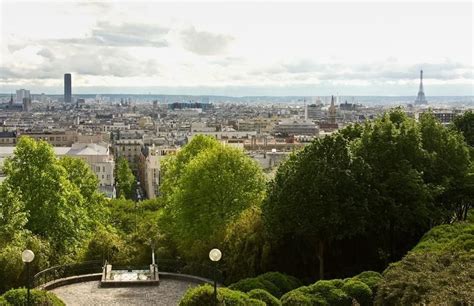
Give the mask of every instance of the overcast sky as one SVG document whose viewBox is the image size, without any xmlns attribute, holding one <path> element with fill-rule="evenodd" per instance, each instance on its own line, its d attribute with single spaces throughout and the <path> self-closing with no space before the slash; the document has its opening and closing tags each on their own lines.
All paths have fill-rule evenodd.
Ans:
<svg viewBox="0 0 474 306">
<path fill-rule="evenodd" d="M 474 76 L 473 53 L 473 2 L 332 2 L 257 2 L 249 3 L 213 2 L 191 2 L 185 3 L 149 1 L 145 2 L 129 1 L 98 2 L 86 1 L 16 1 L 1 0 L 0 69 L 0 92 L 7 93 L 19 88 L 27 88 L 36 93 L 63 93 L 63 73 L 70 72 L 73 78 L 73 93 L 137 93 L 247 95 L 417 95 L 420 68 L 424 70 L 426 95 L 473 95 Z"/>
</svg>

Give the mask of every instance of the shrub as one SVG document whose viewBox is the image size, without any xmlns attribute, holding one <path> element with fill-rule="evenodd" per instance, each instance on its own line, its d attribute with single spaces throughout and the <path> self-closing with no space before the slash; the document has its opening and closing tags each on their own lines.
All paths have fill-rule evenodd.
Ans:
<svg viewBox="0 0 474 306">
<path fill-rule="evenodd" d="M 195 306 L 214 305 L 214 298 L 213 287 L 207 284 L 201 286 L 195 287 L 187 290 L 185 294 L 178 305 L 182 306 Z M 263 306 L 266 304 L 259 300 L 254 299 L 250 298 L 247 294 L 242 292 L 233 290 L 226 288 L 218 288 L 217 295 L 218 305 L 235 306 Z"/>
<path fill-rule="evenodd" d="M 355 276 L 354 279 L 360 280 L 361 281 L 367 285 L 371 289 L 373 296 L 375 296 L 379 284 L 383 278 L 381 274 L 377 272 L 373 271 L 365 271 Z"/>
<path fill-rule="evenodd" d="M 253 299 L 251 298 L 247 300 L 249 301 L 245 303 L 245 306 L 266 306 L 267 304 L 263 301 L 257 299 Z M 225 305 L 229 305 L 231 304 L 227 304 Z"/>
<path fill-rule="evenodd" d="M 302 284 L 295 278 L 291 278 L 287 275 L 283 274 L 279 272 L 268 272 L 257 277 L 260 279 L 263 279 L 269 281 L 275 285 L 279 290 L 282 294 L 283 294 L 299 287 Z"/>
<path fill-rule="evenodd" d="M 339 289 L 340 289 L 344 286 L 345 282 L 344 280 L 338 279 L 331 279 L 333 280 L 328 280 L 328 282 L 329 282 L 335 287 Z"/>
<path fill-rule="evenodd" d="M 214 300 L 213 291 L 213 287 L 209 285 L 204 285 L 189 289 L 186 291 L 179 304 L 181 306 L 192 306 L 209 305 L 213 305 Z"/>
<path fill-rule="evenodd" d="M 300 289 L 307 287 L 301 287 L 289 292 L 282 296 L 281 301 L 283 306 L 328 306 L 329 304 L 322 298 L 318 296 L 313 296 L 304 292 L 305 291 Z"/>
<path fill-rule="evenodd" d="M 258 278 L 249 278 L 243 279 L 233 284 L 232 284 L 227 288 L 234 290 L 236 290 L 244 292 L 248 292 L 254 289 L 262 289 L 270 293 L 276 297 L 280 297 L 282 294 L 276 285 L 275 285 L 271 282 L 267 280 L 263 279 L 256 277 Z"/>
<path fill-rule="evenodd" d="M 55 295 L 51 292 L 40 290 L 31 289 L 30 292 L 30 299 L 32 305 L 52 306 L 62 306 L 66 304 Z M 4 300 L 8 303 L 12 305 L 27 305 L 27 289 L 23 288 L 18 289 L 12 289 L 6 292 L 3 296 Z"/>
<path fill-rule="evenodd" d="M 307 292 L 314 296 L 320 296 L 325 299 L 328 304 L 332 306 L 351 306 L 352 300 L 345 292 L 335 286 L 335 283 L 338 284 L 338 282 L 334 282 L 326 280 L 320 280 L 314 284 L 307 287 Z"/>
<path fill-rule="evenodd" d="M 275 297 L 266 291 L 262 289 L 255 289 L 248 292 L 248 294 L 250 298 L 260 300 L 266 303 L 267 306 L 281 306 L 281 302 Z"/>
<path fill-rule="evenodd" d="M 359 280 L 355 279 L 352 279 L 345 282 L 342 289 L 345 293 L 354 299 L 362 306 L 367 306 L 372 305 L 372 291 L 368 285 Z"/>
<path fill-rule="evenodd" d="M 6 306 L 10 305 L 4 298 L 3 296 L 0 296 L 0 306 Z"/>
</svg>

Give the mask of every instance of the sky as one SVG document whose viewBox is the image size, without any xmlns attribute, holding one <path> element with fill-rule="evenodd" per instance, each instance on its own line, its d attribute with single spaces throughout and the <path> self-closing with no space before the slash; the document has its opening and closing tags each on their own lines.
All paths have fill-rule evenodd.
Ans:
<svg viewBox="0 0 474 306">
<path fill-rule="evenodd" d="M 230 95 L 235 96 L 258 95 L 417 95 L 420 69 L 424 69 L 424 84 L 426 96 L 474 95 L 473 34 L 473 2 L 406 1 L 396 2 L 383 1 L 371 2 L 352 1 L 310 2 L 231 2 L 93 1 L 36 1 L 0 0 L 0 93 L 8 93 L 20 88 L 30 89 L 34 93 L 58 94 L 63 92 L 63 73 L 72 73 L 73 93 L 104 93 Z"/>
</svg>

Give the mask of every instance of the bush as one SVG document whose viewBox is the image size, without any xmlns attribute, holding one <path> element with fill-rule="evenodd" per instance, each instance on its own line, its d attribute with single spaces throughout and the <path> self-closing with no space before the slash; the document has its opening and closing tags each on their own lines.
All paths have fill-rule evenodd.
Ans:
<svg viewBox="0 0 474 306">
<path fill-rule="evenodd" d="M 66 304 L 55 295 L 51 292 L 40 290 L 31 289 L 30 291 L 31 305 L 54 306 L 62 306 Z M 22 306 L 27 304 L 27 289 L 23 288 L 18 289 L 12 289 L 8 291 L 2 296 L 6 302 L 12 305 L 17 305 Z"/>
<path fill-rule="evenodd" d="M 279 290 L 282 294 L 286 293 L 301 286 L 301 283 L 295 278 L 291 278 L 287 275 L 277 272 L 268 272 L 257 277 L 260 279 L 263 279 L 269 281 L 275 285 Z"/>
<path fill-rule="evenodd" d="M 350 279 L 343 284 L 342 290 L 348 295 L 354 299 L 362 306 L 367 306 L 372 305 L 372 291 L 368 285 L 359 280 L 355 279 Z"/>
<path fill-rule="evenodd" d="M 243 279 L 235 283 L 230 285 L 228 288 L 233 290 L 237 290 L 243 292 L 248 292 L 254 289 L 262 289 L 270 293 L 276 297 L 280 297 L 282 294 L 276 285 L 275 285 L 271 282 L 262 278 L 249 278 Z"/>
<path fill-rule="evenodd" d="M 248 294 L 250 298 L 260 300 L 266 303 L 267 306 L 280 306 L 282 305 L 280 301 L 275 297 L 266 291 L 262 289 L 253 289 L 255 290 L 251 290 Z"/>
<path fill-rule="evenodd" d="M 187 290 L 185 294 L 178 305 L 182 306 L 195 306 L 214 305 L 214 290 L 212 286 L 207 284 L 201 286 L 195 287 Z M 218 288 L 217 293 L 218 305 L 235 306 L 263 306 L 266 304 L 262 301 L 250 298 L 247 294 L 242 292 L 233 290 L 226 288 Z"/>
<path fill-rule="evenodd" d="M 325 299 L 328 304 L 332 306 L 351 306 L 352 300 L 345 292 L 340 289 L 338 289 L 335 285 L 339 284 L 339 282 L 334 282 L 326 280 L 320 280 L 314 284 L 307 287 L 307 292 L 314 296 L 319 296 Z"/>
<path fill-rule="evenodd" d="M 192 306 L 209 305 L 213 305 L 214 300 L 213 291 L 213 287 L 209 285 L 204 285 L 189 289 L 186 291 L 179 304 L 181 306 Z"/>
<path fill-rule="evenodd" d="M 11 305 L 2 297 L 4 296 L 0 296 L 0 306 L 6 306 Z"/>
<path fill-rule="evenodd" d="M 345 282 L 344 280 L 338 279 L 331 279 L 333 280 L 329 280 L 327 281 L 335 287 L 339 289 L 340 289 L 344 286 Z"/>
<path fill-rule="evenodd" d="M 371 289 L 373 297 L 374 295 L 375 297 L 377 290 L 378 286 L 381 281 L 383 278 L 381 274 L 377 272 L 373 271 L 364 271 L 353 278 L 361 281 L 367 285 Z"/>
<path fill-rule="evenodd" d="M 319 304 L 318 301 L 318 297 L 309 295 L 302 290 L 301 289 L 307 287 L 301 287 L 297 289 L 289 292 L 282 296 L 281 300 L 282 306 L 311 306 L 315 305 L 328 306 L 328 304 L 324 299 L 320 299 Z"/>
</svg>

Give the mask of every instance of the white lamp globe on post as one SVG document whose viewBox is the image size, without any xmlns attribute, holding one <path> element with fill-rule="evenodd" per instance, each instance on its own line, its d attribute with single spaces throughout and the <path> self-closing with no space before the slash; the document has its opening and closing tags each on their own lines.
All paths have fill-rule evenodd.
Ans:
<svg viewBox="0 0 474 306">
<path fill-rule="evenodd" d="M 217 304 L 217 279 L 216 281 L 217 275 L 217 268 L 216 266 L 218 261 L 221 259 L 222 255 L 221 251 L 219 249 L 215 248 L 209 252 L 209 256 L 210 260 L 216 263 L 214 266 L 214 302 L 216 306 Z"/>
<path fill-rule="evenodd" d="M 35 256 L 33 251 L 27 249 L 23 251 L 21 257 L 22 257 L 22 261 L 26 264 L 27 270 L 27 305 L 31 305 L 30 302 L 30 286 L 31 288 L 30 281 L 30 273 L 29 264 L 33 261 Z"/>
</svg>

